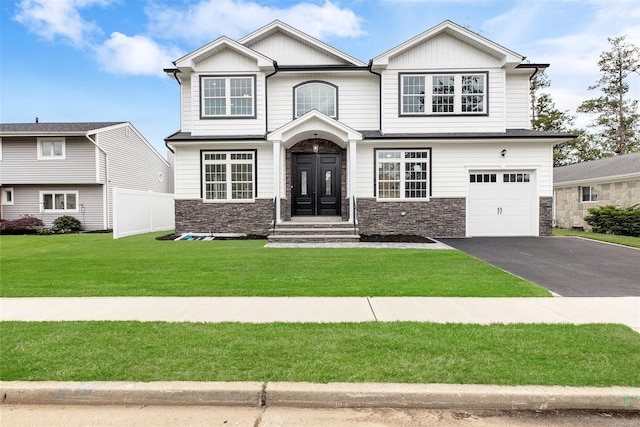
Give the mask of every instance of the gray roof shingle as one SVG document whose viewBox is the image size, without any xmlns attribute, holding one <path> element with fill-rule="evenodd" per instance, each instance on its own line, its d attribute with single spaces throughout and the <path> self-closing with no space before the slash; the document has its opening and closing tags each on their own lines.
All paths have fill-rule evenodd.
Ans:
<svg viewBox="0 0 640 427">
<path fill-rule="evenodd" d="M 15 133 L 36 133 L 40 134 L 47 133 L 64 133 L 85 132 L 124 123 L 124 121 L 118 122 L 54 122 L 46 123 L 42 122 L 38 123 L 0 123 L 0 133 L 4 134 Z"/>
<path fill-rule="evenodd" d="M 583 162 L 571 165 L 554 168 L 554 183 L 559 183 L 598 179 L 623 175 L 637 174 L 640 175 L 640 153 L 631 153 L 624 155 L 618 156 L 591 161 Z"/>
</svg>

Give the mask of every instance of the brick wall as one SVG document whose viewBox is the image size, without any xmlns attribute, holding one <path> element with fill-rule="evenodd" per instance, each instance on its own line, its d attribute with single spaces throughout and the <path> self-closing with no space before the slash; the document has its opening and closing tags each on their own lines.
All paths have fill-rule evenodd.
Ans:
<svg viewBox="0 0 640 427">
<path fill-rule="evenodd" d="M 175 200 L 175 209 L 176 233 L 205 233 L 209 232 L 218 233 L 244 233 L 257 236 L 267 236 L 272 226 L 273 220 L 273 201 L 269 199 L 258 199 L 253 203 L 204 203 L 200 200 Z"/>
<path fill-rule="evenodd" d="M 373 199 L 357 199 L 357 219 L 361 235 L 393 234 L 416 235 L 427 237 L 465 237 L 466 205 L 466 198 L 434 198 L 427 202 L 377 202 Z"/>
</svg>

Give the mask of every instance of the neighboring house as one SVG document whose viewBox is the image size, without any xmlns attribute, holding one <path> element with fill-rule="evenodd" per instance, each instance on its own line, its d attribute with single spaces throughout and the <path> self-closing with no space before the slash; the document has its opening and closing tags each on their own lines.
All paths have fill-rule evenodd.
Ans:
<svg viewBox="0 0 640 427">
<path fill-rule="evenodd" d="M 613 205 L 620 207 L 628 207 L 633 205 L 640 204 L 640 152 L 607 158 L 554 168 L 554 221 L 556 226 L 569 229 L 575 228 L 588 230 L 592 228 L 582 219 L 588 214 L 588 209 L 596 206 Z"/>
<path fill-rule="evenodd" d="M 2 196 L 2 219 L 11 220 L 27 215 L 39 218 L 49 227 L 58 216 L 72 215 L 81 221 L 84 230 L 100 230 L 111 229 L 113 225 L 112 210 L 113 188 L 133 189 L 166 193 L 172 193 L 172 172 L 169 164 L 129 122 L 68 123 L 37 123 L 0 123 L 0 185 Z"/>
<path fill-rule="evenodd" d="M 165 72 L 180 83 L 181 129 L 165 139 L 175 152 L 176 232 L 228 232 L 268 235 L 292 219 L 303 222 L 326 218 L 357 226 L 361 235 L 397 234 L 439 237 L 466 236 L 549 235 L 552 227 L 552 146 L 570 139 L 570 135 L 530 130 L 529 99 L 530 78 L 549 64 L 530 64 L 514 52 L 448 20 L 365 63 L 277 20 L 236 41 L 223 36 L 175 61 Z"/>
</svg>

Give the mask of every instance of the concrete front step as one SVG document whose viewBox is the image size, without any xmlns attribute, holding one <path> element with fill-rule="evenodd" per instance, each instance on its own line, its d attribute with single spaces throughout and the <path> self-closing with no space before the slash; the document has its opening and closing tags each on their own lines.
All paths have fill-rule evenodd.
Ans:
<svg viewBox="0 0 640 427">
<path fill-rule="evenodd" d="M 271 234 L 279 236 L 284 235 L 309 235 L 311 236 L 320 234 L 324 235 L 331 234 L 344 235 L 348 235 L 352 236 L 358 234 L 358 228 L 354 229 L 353 227 L 345 228 L 296 228 L 280 227 L 276 227 L 275 231 Z"/>
<path fill-rule="evenodd" d="M 328 234 L 321 234 L 311 235 L 307 234 L 303 235 L 298 235 L 294 234 L 288 235 L 272 235 L 274 234 L 268 236 L 269 242 L 278 243 L 358 243 L 360 240 L 360 235 L 348 234 L 350 235 Z"/>
</svg>

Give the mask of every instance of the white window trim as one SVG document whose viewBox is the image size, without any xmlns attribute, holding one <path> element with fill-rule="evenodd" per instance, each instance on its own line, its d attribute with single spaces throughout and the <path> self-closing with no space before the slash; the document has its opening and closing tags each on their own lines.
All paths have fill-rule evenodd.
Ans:
<svg viewBox="0 0 640 427">
<path fill-rule="evenodd" d="M 580 203 L 596 203 L 598 202 L 597 198 L 598 194 L 597 187 L 594 185 L 584 185 L 579 187 L 579 195 Z M 595 194 L 596 198 L 596 200 L 586 200 L 583 199 L 583 189 L 585 188 L 589 188 L 589 193 L 590 199 L 592 198 L 593 194 Z"/>
<path fill-rule="evenodd" d="M 337 120 L 338 116 L 338 90 L 337 86 L 327 82 L 321 81 L 309 81 L 298 85 L 294 87 L 294 118 L 297 118 L 315 109 L 328 116 Z M 314 108 L 302 114 L 298 114 L 298 90 L 311 85 L 318 85 L 326 87 L 333 91 L 333 109 L 334 113 L 333 115 L 329 115 L 321 111 L 316 108 Z"/>
<path fill-rule="evenodd" d="M 202 119 L 215 119 L 238 118 L 256 118 L 256 75 L 207 75 L 205 76 L 200 76 L 200 115 Z M 230 81 L 236 79 L 249 79 L 251 82 L 252 95 L 251 110 L 251 114 L 231 114 L 232 100 L 230 88 Z M 205 114 L 205 101 L 204 82 L 211 79 L 224 80 L 225 82 L 225 98 L 226 106 L 225 108 L 226 114 Z"/>
<path fill-rule="evenodd" d="M 486 71 L 457 71 L 453 72 L 423 73 L 399 73 L 399 115 L 403 117 L 421 116 L 487 116 L 489 113 L 488 96 L 488 83 L 489 77 Z M 444 77 L 448 76 L 454 76 L 454 112 L 432 112 L 433 98 L 439 94 L 433 94 L 433 77 Z M 462 112 L 462 96 L 473 96 L 473 94 L 462 94 L 462 77 L 481 76 L 483 80 L 484 93 L 478 95 L 483 97 L 483 111 L 475 112 Z M 416 96 L 416 94 L 404 94 L 404 89 L 405 77 L 420 77 L 424 79 L 424 111 L 422 112 L 405 112 L 403 100 L 405 96 Z M 447 94 L 442 95 L 447 97 Z"/>
<path fill-rule="evenodd" d="M 2 190 L 2 205 L 14 205 L 15 197 L 15 193 L 13 188 L 11 187 L 3 187 Z M 11 200 L 8 200 L 7 194 L 10 193 L 11 195 Z"/>
<path fill-rule="evenodd" d="M 66 139 L 63 137 L 37 137 L 37 160 L 66 160 Z M 62 142 L 62 156 L 47 156 L 43 155 L 42 146 L 44 142 Z"/>
<path fill-rule="evenodd" d="M 257 152 L 254 150 L 231 150 L 227 151 L 213 150 L 201 150 L 201 195 L 204 203 L 255 203 L 257 186 L 256 184 L 257 172 Z M 232 182 L 231 177 L 232 171 L 231 164 L 252 164 L 252 197 L 245 199 L 236 199 L 232 198 L 233 193 L 232 188 Z M 210 199 L 206 198 L 206 164 L 226 164 L 226 177 L 225 181 L 226 187 L 226 199 Z M 226 154 L 226 160 L 205 160 L 205 154 Z M 248 152 L 252 155 L 251 159 L 234 160 L 230 159 L 230 154 L 247 154 Z"/>
<path fill-rule="evenodd" d="M 378 148 L 374 150 L 375 162 L 375 169 L 374 173 L 376 183 L 375 194 L 376 200 L 382 202 L 422 202 L 429 201 L 431 197 L 431 162 L 432 152 L 431 148 L 406 148 L 402 149 L 392 148 Z M 404 171 L 404 163 L 413 162 L 417 160 L 426 160 L 427 166 L 427 196 L 423 198 L 409 198 L 404 196 L 405 192 L 405 185 L 406 179 Z M 380 191 L 379 172 L 380 159 L 384 163 L 400 163 L 400 198 L 384 198 L 379 196 Z M 400 152 L 400 158 L 393 158 L 388 161 L 378 158 L 378 152 Z M 404 158 L 404 152 L 424 152 L 428 152 L 428 156 L 426 159 Z"/>
<path fill-rule="evenodd" d="M 80 201 L 79 200 L 79 191 L 57 190 L 47 190 L 43 191 L 39 191 L 39 208 L 40 212 L 50 212 L 54 213 L 59 212 L 79 212 Z M 58 194 L 65 194 L 65 206 L 67 205 L 66 200 L 66 195 L 70 194 L 74 194 L 76 199 L 76 209 L 44 209 L 44 195 L 49 194 L 55 195 Z"/>
</svg>

